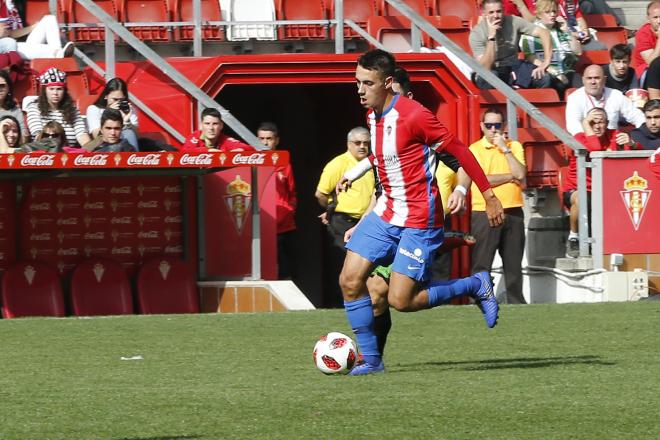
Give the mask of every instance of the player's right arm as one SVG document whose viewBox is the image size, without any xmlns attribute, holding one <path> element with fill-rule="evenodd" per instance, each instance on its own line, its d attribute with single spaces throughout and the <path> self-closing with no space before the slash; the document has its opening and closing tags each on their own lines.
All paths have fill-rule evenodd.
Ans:
<svg viewBox="0 0 660 440">
<path fill-rule="evenodd" d="M 370 155 L 363 159 L 356 165 L 352 168 L 345 172 L 343 176 L 339 179 L 336 185 L 336 191 L 341 192 L 347 190 L 351 185 L 354 181 L 361 177 L 367 172 L 373 168 L 374 156 L 370 154 Z"/>
</svg>

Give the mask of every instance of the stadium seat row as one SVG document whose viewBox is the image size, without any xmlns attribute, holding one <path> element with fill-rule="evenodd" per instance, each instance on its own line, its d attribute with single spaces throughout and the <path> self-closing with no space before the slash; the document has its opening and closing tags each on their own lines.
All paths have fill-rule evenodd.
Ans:
<svg viewBox="0 0 660 440">
<path fill-rule="evenodd" d="M 73 272 L 70 282 L 70 304 L 72 313 L 77 316 L 134 314 L 134 304 L 130 281 L 122 266 L 117 261 L 101 258 L 92 258 L 79 263 Z M 42 262 L 18 262 L 5 272 L 2 279 L 2 317 L 7 318 L 34 316 L 45 316 L 62 317 L 66 315 L 66 303 L 62 288 L 62 282 L 56 269 Z M 168 258 L 157 258 L 148 261 L 142 266 L 137 276 L 136 296 L 139 311 L 144 314 L 189 313 L 199 313 L 200 309 L 195 279 L 187 264 L 179 260 Z"/>
</svg>

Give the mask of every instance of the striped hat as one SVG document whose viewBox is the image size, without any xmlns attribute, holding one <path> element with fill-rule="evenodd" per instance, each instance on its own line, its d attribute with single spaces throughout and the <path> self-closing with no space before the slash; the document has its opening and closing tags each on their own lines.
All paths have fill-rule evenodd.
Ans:
<svg viewBox="0 0 660 440">
<path fill-rule="evenodd" d="M 55 86 L 66 86 L 66 73 L 54 67 L 50 67 L 43 72 L 38 78 L 40 85 L 44 87 Z"/>
</svg>

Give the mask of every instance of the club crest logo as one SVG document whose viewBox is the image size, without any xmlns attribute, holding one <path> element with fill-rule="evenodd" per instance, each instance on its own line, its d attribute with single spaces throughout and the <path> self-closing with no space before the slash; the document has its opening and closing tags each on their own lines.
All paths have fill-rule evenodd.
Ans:
<svg viewBox="0 0 660 440">
<path fill-rule="evenodd" d="M 60 157 L 60 159 L 62 166 L 66 166 L 66 164 L 68 161 L 68 156 L 66 154 L 62 154 Z"/>
<path fill-rule="evenodd" d="M 105 267 L 100 263 L 96 263 L 93 267 L 93 272 L 95 277 L 98 283 L 99 282 L 100 283 L 103 277 L 103 275 L 105 271 Z"/>
<path fill-rule="evenodd" d="M 272 154 L 271 157 L 272 164 L 275 165 L 278 163 L 279 159 L 279 154 L 275 152 L 275 153 Z"/>
<path fill-rule="evenodd" d="M 620 191 L 625 206 L 626 206 L 628 214 L 636 232 L 640 225 L 651 195 L 652 191 L 647 189 L 648 187 L 648 181 L 639 175 L 637 171 L 634 171 L 633 175 L 624 181 L 624 190 Z"/>
<path fill-rule="evenodd" d="M 169 166 L 171 166 L 173 162 L 174 158 L 173 153 L 172 155 L 171 153 L 166 156 L 166 160 Z"/>
<path fill-rule="evenodd" d="M 232 217 L 234 226 L 239 234 L 242 232 L 246 220 L 249 213 L 249 209 L 251 200 L 251 185 L 241 179 L 241 178 L 238 174 L 235 179 L 227 185 L 226 194 L 224 197 L 226 206 L 229 212 Z"/>
<path fill-rule="evenodd" d="M 220 153 L 218 156 L 219 161 L 221 166 L 224 166 L 225 160 L 226 162 L 227 157 L 225 153 Z"/>
<path fill-rule="evenodd" d="M 160 262 L 159 267 L 159 271 L 163 279 L 163 280 L 167 280 L 168 275 L 171 268 L 171 266 L 169 262 L 165 260 L 164 260 Z"/>
<path fill-rule="evenodd" d="M 29 285 L 32 285 L 36 271 L 33 266 L 27 265 L 24 270 L 24 275 Z"/>
</svg>

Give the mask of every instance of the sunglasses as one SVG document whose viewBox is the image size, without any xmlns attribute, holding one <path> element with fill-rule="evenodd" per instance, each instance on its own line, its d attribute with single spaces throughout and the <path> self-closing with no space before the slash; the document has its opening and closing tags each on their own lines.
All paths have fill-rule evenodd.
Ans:
<svg viewBox="0 0 660 440">
<path fill-rule="evenodd" d="M 499 122 L 497 123 L 484 123 L 484 125 L 487 129 L 491 129 L 493 128 L 498 129 L 498 130 L 502 128 L 503 124 L 504 123 Z"/>
<path fill-rule="evenodd" d="M 0 90 L 3 90 L 8 88 L 8 84 L 6 83 L 0 83 Z"/>
<path fill-rule="evenodd" d="M 42 133 L 42 137 L 45 138 L 59 138 L 60 136 L 59 134 L 55 133 Z"/>
<path fill-rule="evenodd" d="M 368 146 L 366 147 L 370 146 L 370 141 L 352 141 L 352 140 L 348 142 L 350 142 L 354 144 L 359 146 L 361 145 Z"/>
</svg>

